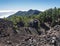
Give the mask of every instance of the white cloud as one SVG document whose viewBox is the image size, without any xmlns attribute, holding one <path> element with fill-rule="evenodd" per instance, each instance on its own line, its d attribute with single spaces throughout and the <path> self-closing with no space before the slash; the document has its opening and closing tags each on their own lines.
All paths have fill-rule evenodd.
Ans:
<svg viewBox="0 0 60 46">
<path fill-rule="evenodd" d="M 9 15 L 13 14 L 19 10 L 0 10 L 0 18 L 8 17 Z"/>
<path fill-rule="evenodd" d="M 19 10 L 0 10 L 0 12 L 17 12 Z"/>
</svg>

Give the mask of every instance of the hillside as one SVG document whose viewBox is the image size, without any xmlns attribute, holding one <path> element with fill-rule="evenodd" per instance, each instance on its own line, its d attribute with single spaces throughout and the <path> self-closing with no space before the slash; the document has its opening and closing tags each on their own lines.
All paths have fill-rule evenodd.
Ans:
<svg viewBox="0 0 60 46">
<path fill-rule="evenodd" d="M 18 16 L 16 15 L 17 16 L 12 16 L 9 18 L 0 19 L 0 46 L 41 46 L 39 45 L 44 46 L 60 46 L 60 8 L 56 8 L 56 7 L 53 9 L 49 9 L 43 12 L 39 13 L 39 15 L 35 16 L 36 15 L 30 16 Z"/>
</svg>

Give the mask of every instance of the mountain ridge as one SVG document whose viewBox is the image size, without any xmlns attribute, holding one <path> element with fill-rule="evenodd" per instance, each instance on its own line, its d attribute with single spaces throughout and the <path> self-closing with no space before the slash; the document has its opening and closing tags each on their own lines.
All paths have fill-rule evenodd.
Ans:
<svg viewBox="0 0 60 46">
<path fill-rule="evenodd" d="M 42 11 L 37 10 L 33 10 L 31 9 L 27 11 L 19 11 L 7 17 L 10 17 L 14 15 L 17 16 L 29 16 L 33 15 L 37 15 Z"/>
</svg>

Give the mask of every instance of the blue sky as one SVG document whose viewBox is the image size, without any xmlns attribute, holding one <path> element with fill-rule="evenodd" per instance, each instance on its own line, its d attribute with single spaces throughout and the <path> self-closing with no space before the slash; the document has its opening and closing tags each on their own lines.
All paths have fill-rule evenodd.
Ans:
<svg viewBox="0 0 60 46">
<path fill-rule="evenodd" d="M 0 10 L 27 10 L 32 9 L 43 10 L 55 7 L 60 7 L 60 0 L 0 0 Z"/>
<path fill-rule="evenodd" d="M 42 11 L 43 11 L 47 9 L 56 7 L 59 8 L 60 6 L 60 0 L 0 0 L 0 17 L 3 16 L 1 17 L 6 16 L 12 14 L 19 10 L 25 11 L 31 9 L 36 9 Z M 9 13 L 9 14 L 8 15 L 8 13 Z"/>
</svg>

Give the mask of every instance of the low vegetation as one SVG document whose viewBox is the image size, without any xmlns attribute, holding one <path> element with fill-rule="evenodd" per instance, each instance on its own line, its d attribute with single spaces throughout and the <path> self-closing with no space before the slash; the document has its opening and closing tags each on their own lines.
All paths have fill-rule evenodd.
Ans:
<svg viewBox="0 0 60 46">
<path fill-rule="evenodd" d="M 39 21 L 39 23 L 49 22 L 51 25 L 51 26 L 55 26 L 53 25 L 57 22 L 60 23 L 60 19 L 59 21 L 60 17 L 60 8 L 58 8 L 54 7 L 56 8 L 51 8 L 42 12 L 39 12 L 41 13 L 37 15 L 33 15 L 29 16 L 29 15 L 24 16 L 18 15 L 20 16 L 16 15 L 13 15 L 7 18 L 4 18 L 4 19 L 12 21 L 14 24 L 15 26 L 18 22 L 23 21 L 24 22 L 24 26 L 28 26 L 28 24 L 31 20 L 38 19 Z"/>
</svg>

